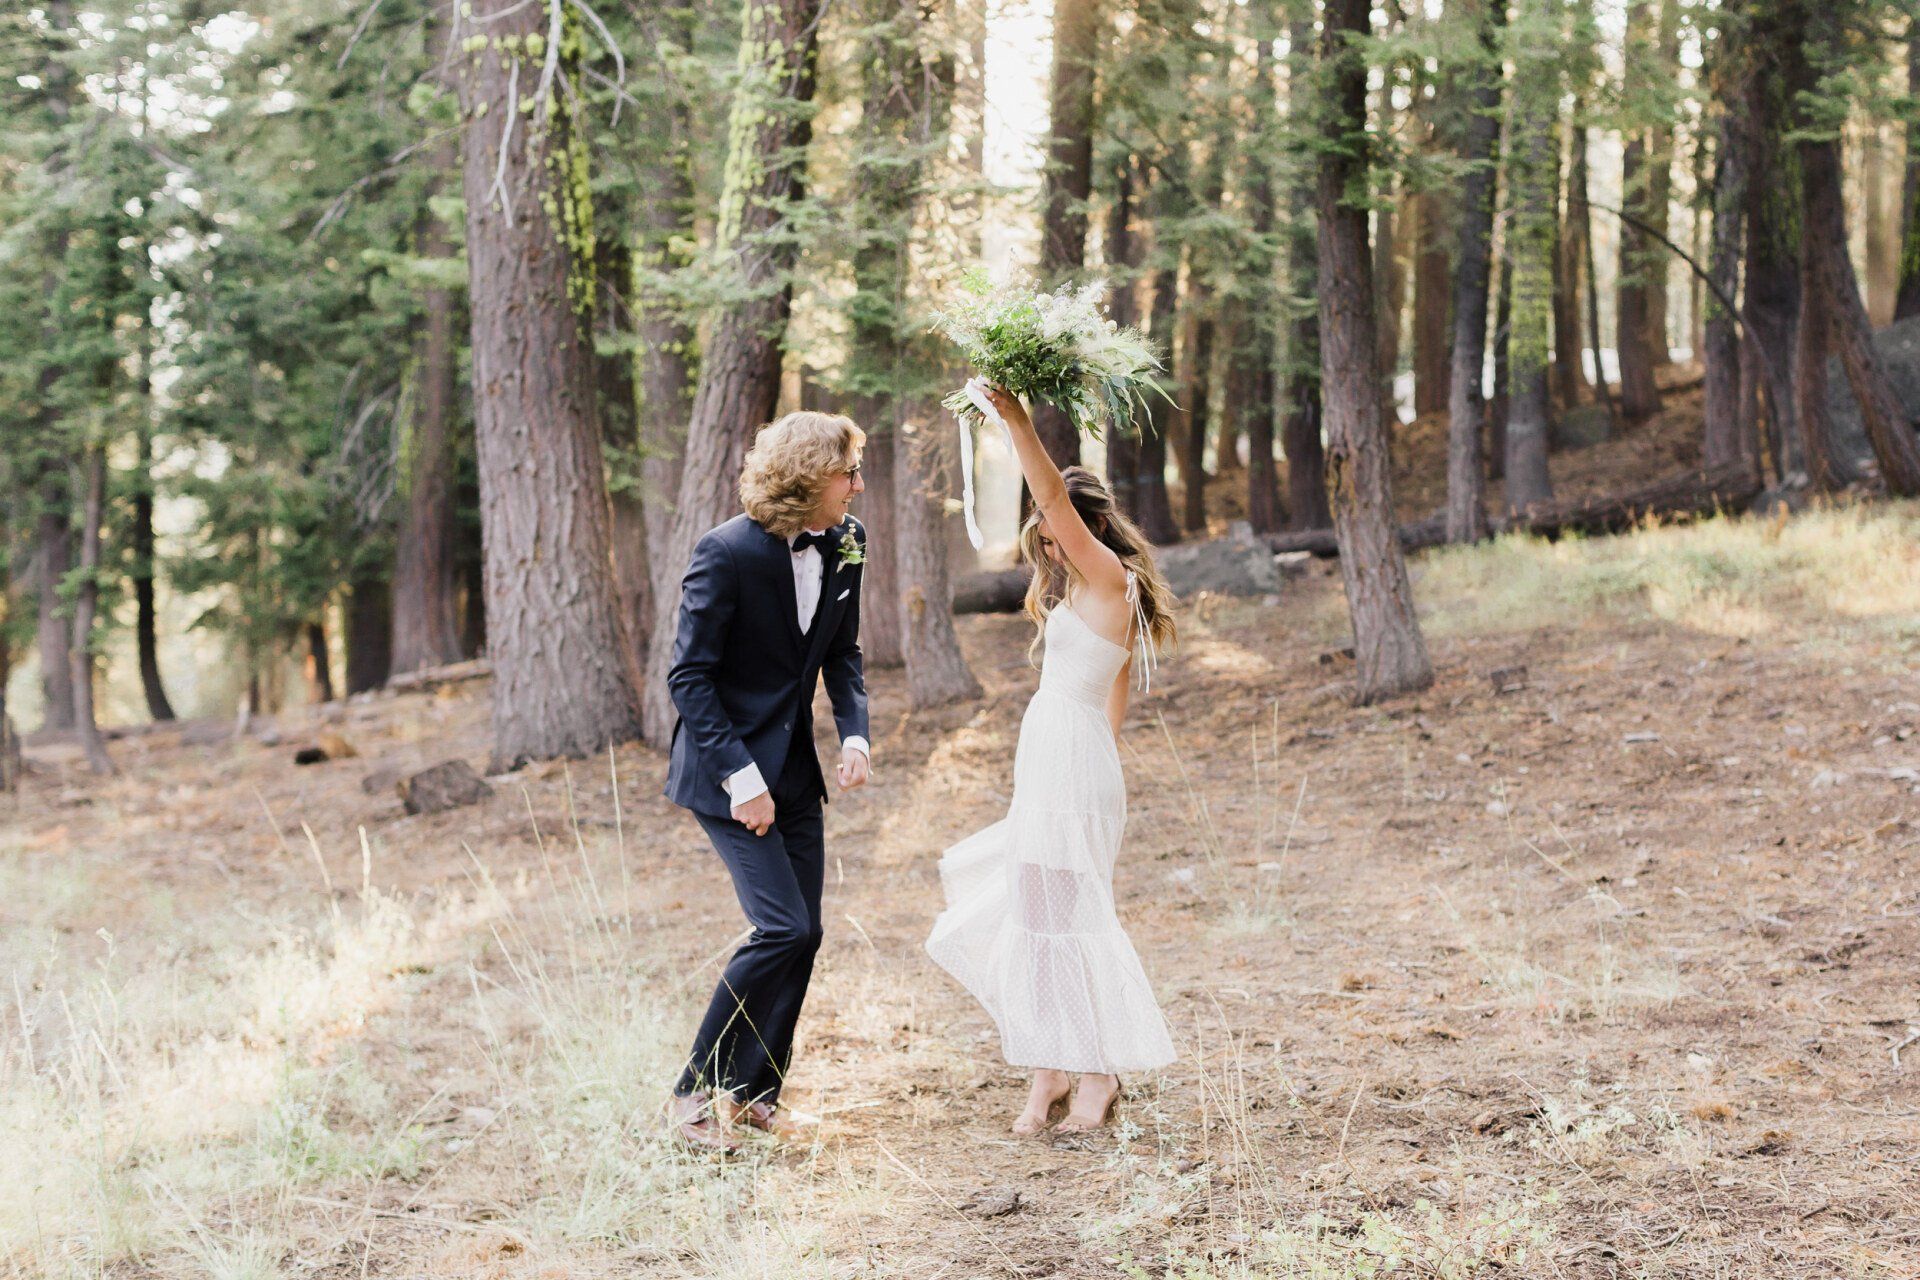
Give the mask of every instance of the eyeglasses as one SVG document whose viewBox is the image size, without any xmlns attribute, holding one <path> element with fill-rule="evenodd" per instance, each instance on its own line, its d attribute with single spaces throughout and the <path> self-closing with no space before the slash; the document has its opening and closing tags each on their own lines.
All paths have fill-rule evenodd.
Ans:
<svg viewBox="0 0 1920 1280">
<path fill-rule="evenodd" d="M 857 478 L 861 472 L 861 464 L 857 463 L 844 471 L 845 476 L 850 480 Z"/>
</svg>

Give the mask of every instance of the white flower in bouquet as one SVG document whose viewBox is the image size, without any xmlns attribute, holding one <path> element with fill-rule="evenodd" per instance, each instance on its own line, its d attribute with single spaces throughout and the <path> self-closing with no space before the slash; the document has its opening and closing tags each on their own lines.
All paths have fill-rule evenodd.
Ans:
<svg viewBox="0 0 1920 1280">
<path fill-rule="evenodd" d="M 1125 430 L 1137 412 L 1145 414 L 1147 392 L 1167 395 L 1154 376 L 1163 366 L 1149 339 L 1136 329 L 1119 327 L 1104 311 L 1105 281 L 1093 281 L 1078 287 L 1044 293 L 1021 281 L 996 289 L 978 268 L 967 276 L 961 301 L 935 318 L 935 328 L 957 344 L 981 378 L 1025 400 L 1050 402 L 1066 413 L 1076 429 L 1099 439 L 1107 424 Z M 945 398 L 944 405 L 970 426 L 984 417 L 975 400 L 963 389 Z"/>
<path fill-rule="evenodd" d="M 1121 327 L 1104 312 L 1105 281 L 1093 281 L 1079 287 L 1042 293 L 1023 281 L 995 289 L 983 269 L 975 269 L 966 276 L 962 300 L 936 317 L 933 327 L 958 345 L 979 376 L 942 401 L 959 420 L 964 519 L 971 544 L 978 549 L 983 540 L 975 518 L 972 479 L 972 427 L 988 418 L 1002 425 L 980 385 L 987 382 L 1027 401 L 1047 401 L 1065 412 L 1077 430 L 1099 439 L 1106 424 L 1124 431 L 1138 411 L 1144 415 L 1148 391 L 1170 398 L 1153 376 L 1164 367 L 1148 338 L 1136 329 Z"/>
</svg>

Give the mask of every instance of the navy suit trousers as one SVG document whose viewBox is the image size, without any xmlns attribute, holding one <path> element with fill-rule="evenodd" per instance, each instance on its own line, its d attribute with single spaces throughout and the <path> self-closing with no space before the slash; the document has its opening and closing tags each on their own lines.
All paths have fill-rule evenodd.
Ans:
<svg viewBox="0 0 1920 1280">
<path fill-rule="evenodd" d="M 760 837 L 732 818 L 694 812 L 730 874 L 752 934 L 726 967 L 699 1027 L 689 1061 L 674 1091 L 681 1095 L 704 1089 L 729 1092 L 741 1100 L 776 1101 L 789 1066 L 795 1028 L 822 936 L 821 903 L 824 871 L 823 780 L 810 733 L 796 734 L 778 780 L 770 787 L 776 810 L 775 824 Z"/>
</svg>

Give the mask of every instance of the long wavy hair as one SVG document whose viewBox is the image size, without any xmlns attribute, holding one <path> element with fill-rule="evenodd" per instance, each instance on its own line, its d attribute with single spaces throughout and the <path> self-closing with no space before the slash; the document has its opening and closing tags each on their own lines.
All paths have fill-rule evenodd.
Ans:
<svg viewBox="0 0 1920 1280">
<path fill-rule="evenodd" d="M 858 464 L 867 435 L 848 417 L 811 411 L 792 412 L 761 428 L 745 458 L 737 489 L 745 512 L 771 534 L 789 540 L 804 530 L 831 479 Z"/>
<path fill-rule="evenodd" d="M 1097 474 L 1079 466 L 1069 466 L 1062 473 L 1071 502 L 1090 531 L 1135 574 L 1149 638 L 1155 650 L 1169 650 L 1177 639 L 1173 610 L 1177 599 L 1152 559 L 1151 544 L 1139 528 L 1117 507 L 1111 490 Z M 1022 559 L 1035 567 L 1024 601 L 1025 613 L 1042 629 L 1048 614 L 1083 579 L 1065 556 L 1050 558 L 1041 544 L 1041 514 L 1036 507 L 1021 526 L 1018 543 Z M 1029 652 L 1031 658 L 1041 638 L 1038 630 Z M 1130 622 L 1129 648 L 1136 639 Z"/>
</svg>

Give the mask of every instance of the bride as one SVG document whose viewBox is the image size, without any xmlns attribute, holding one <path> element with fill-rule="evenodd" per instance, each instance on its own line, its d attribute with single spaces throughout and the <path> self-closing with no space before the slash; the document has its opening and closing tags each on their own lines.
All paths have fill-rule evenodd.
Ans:
<svg viewBox="0 0 1920 1280">
<path fill-rule="evenodd" d="M 1006 1061 L 1035 1071 L 1028 1102 L 1012 1129 L 1024 1137 L 1046 1130 L 1072 1094 L 1060 1131 L 1090 1130 L 1110 1121 L 1121 1091 L 1120 1072 L 1154 1069 L 1174 1059 L 1170 1035 L 1140 962 L 1115 913 L 1111 883 L 1125 819 L 1126 798 L 1117 742 L 1135 666 L 1145 680 L 1158 648 L 1173 641 L 1172 595 L 1154 567 L 1146 537 L 1120 512 L 1103 480 L 1083 468 L 1056 469 L 1018 398 L 978 381 L 969 386 L 982 411 L 1008 429 L 1035 508 L 1019 533 L 1022 556 L 1036 568 L 1025 602 L 1046 646 L 1041 682 L 1024 715 L 1014 765 L 1014 793 L 1007 817 L 949 848 L 939 864 L 947 903 L 926 944 L 930 955 L 981 1002 L 999 1029 Z"/>
</svg>

